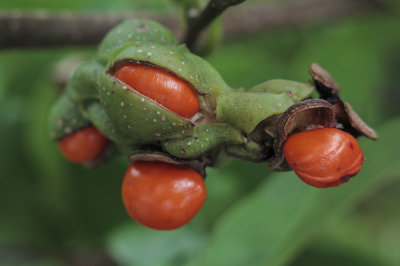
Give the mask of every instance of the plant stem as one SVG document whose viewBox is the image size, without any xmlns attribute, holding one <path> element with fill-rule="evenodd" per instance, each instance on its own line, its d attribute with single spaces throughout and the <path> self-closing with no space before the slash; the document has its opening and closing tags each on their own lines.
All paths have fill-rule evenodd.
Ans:
<svg viewBox="0 0 400 266">
<path fill-rule="evenodd" d="M 199 15 L 199 16 L 191 20 L 190 21 L 183 41 L 190 50 L 192 50 L 201 32 L 213 21 L 227 9 L 228 7 L 239 4 L 246 0 L 211 0 L 203 11 Z"/>
</svg>

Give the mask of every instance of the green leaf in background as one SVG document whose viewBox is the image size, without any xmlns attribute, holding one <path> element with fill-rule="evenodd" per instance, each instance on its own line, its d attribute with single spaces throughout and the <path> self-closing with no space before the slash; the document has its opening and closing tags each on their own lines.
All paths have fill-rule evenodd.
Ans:
<svg viewBox="0 0 400 266">
<path fill-rule="evenodd" d="M 400 160 L 389 166 L 385 167 L 383 183 L 368 193 L 363 193 L 363 196 L 350 212 L 343 217 L 334 217 L 323 227 L 318 235 L 293 263 L 293 266 L 304 265 L 312 265 L 311 259 L 323 255 L 332 257 L 334 256 L 343 261 L 350 261 L 355 258 L 368 260 L 376 263 L 372 264 L 361 263 L 355 265 L 400 265 L 400 241 L 400 208 L 398 204 L 400 200 L 400 172 L 399 170 Z M 341 222 L 344 218 L 346 222 Z"/>
<path fill-rule="evenodd" d="M 156 231 L 137 224 L 132 222 L 118 228 L 111 236 L 108 242 L 108 248 L 112 256 L 122 265 L 133 265 L 137 266 L 144 265 L 176 265 L 181 261 L 186 260 L 195 254 L 197 250 L 201 248 L 204 242 L 204 236 L 186 227 L 171 231 Z"/>
<path fill-rule="evenodd" d="M 329 189 L 315 189 L 304 184 L 295 177 L 291 172 L 272 175 L 253 193 L 237 204 L 218 221 L 214 229 L 214 233 L 203 252 L 199 252 L 198 256 L 188 265 L 283 265 L 291 260 L 301 246 L 318 228 L 331 217 L 342 213 L 355 204 L 357 199 L 365 193 L 378 188 L 377 184 L 381 184 L 394 177 L 386 174 L 387 167 L 391 167 L 400 160 L 400 149 L 390 149 L 397 140 L 400 129 L 400 120 L 395 120 L 386 124 L 379 129 L 380 139 L 376 142 L 361 140 L 361 145 L 365 153 L 366 160 L 362 170 L 357 177 L 353 178 L 350 182 L 338 187 Z M 400 164 L 397 169 L 400 171 Z"/>
</svg>

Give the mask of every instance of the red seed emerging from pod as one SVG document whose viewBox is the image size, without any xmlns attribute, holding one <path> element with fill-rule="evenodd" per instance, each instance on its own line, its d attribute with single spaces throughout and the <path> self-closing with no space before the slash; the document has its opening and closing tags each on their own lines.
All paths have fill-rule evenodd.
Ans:
<svg viewBox="0 0 400 266">
<path fill-rule="evenodd" d="M 148 227 L 159 230 L 170 230 L 178 228 L 186 224 L 192 219 L 202 206 L 206 196 L 206 189 L 202 177 L 194 170 L 185 166 L 181 166 L 159 162 L 143 162 L 137 161 L 131 163 L 125 175 L 122 187 L 122 199 L 128 214 L 139 223 Z"/>
<path fill-rule="evenodd" d="M 335 128 L 322 128 L 302 132 L 291 135 L 286 141 L 283 148 L 285 157 L 288 163 L 298 177 L 311 186 L 322 188 L 336 186 L 349 180 L 349 178 L 357 174 L 361 168 L 364 157 L 357 141 L 353 136 L 345 132 Z"/>
<path fill-rule="evenodd" d="M 114 75 L 115 77 L 128 85 L 133 89 L 146 96 L 173 112 L 184 118 L 190 118 L 199 111 L 199 103 L 196 95 L 189 85 L 177 77 L 159 69 L 137 64 L 125 64 L 116 71 Z"/>
<path fill-rule="evenodd" d="M 58 145 L 63 155 L 72 162 L 81 163 L 92 161 L 101 155 L 107 146 L 108 140 L 98 129 L 93 126 L 89 126 L 91 127 L 84 128 L 65 137 L 58 142 Z"/>
</svg>

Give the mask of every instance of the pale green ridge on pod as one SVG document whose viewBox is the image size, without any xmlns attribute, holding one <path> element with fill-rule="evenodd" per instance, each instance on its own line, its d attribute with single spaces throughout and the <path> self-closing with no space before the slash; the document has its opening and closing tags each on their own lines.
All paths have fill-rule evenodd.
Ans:
<svg viewBox="0 0 400 266">
<path fill-rule="evenodd" d="M 104 66 L 99 65 L 96 61 L 92 60 L 82 64 L 77 67 L 67 85 L 67 93 L 72 100 L 76 102 L 80 102 L 91 99 L 99 100 L 98 91 L 100 84 L 98 78 L 100 74 L 104 72 Z"/>
<path fill-rule="evenodd" d="M 244 131 L 248 134 L 254 130 L 258 123 L 273 115 L 283 113 L 288 108 L 295 103 L 292 97 L 291 97 L 286 93 L 278 93 L 280 94 L 264 92 L 231 92 L 218 95 L 217 100 L 216 117 L 218 121 L 224 122 Z"/>
<path fill-rule="evenodd" d="M 177 115 L 169 111 L 154 101 L 134 91 L 117 79 L 107 74 L 103 74 L 100 79 L 102 87 L 99 91 L 100 99 L 101 103 L 104 107 L 107 114 L 117 128 L 131 139 L 133 143 L 144 144 L 153 143 L 171 138 L 180 138 L 192 135 L 194 130 L 194 126 L 192 122 Z"/>
<path fill-rule="evenodd" d="M 186 47 L 182 45 L 178 46 L 172 46 L 154 43 L 150 44 L 138 45 L 124 48 L 115 58 L 114 61 L 109 63 L 107 69 L 117 62 L 146 63 L 163 69 L 190 83 L 194 87 L 196 91 L 202 94 L 209 94 L 215 97 L 217 95 L 224 92 L 231 91 L 231 89 L 225 82 L 216 70 L 207 62 L 201 58 L 190 53 Z"/>
<path fill-rule="evenodd" d="M 296 103 L 309 96 L 314 89 L 314 86 L 310 83 L 304 83 L 287 80 L 274 79 L 265 82 L 261 84 L 255 86 L 248 91 L 251 92 L 259 92 L 282 93 L 287 93 Z"/>
<path fill-rule="evenodd" d="M 114 124 L 105 111 L 102 105 L 98 101 L 93 101 L 85 107 L 85 111 L 86 115 L 97 129 L 99 129 L 102 133 L 105 136 L 109 139 L 117 143 L 126 144 L 132 144 L 132 140 L 130 139 L 128 135 L 122 133 Z"/>
<path fill-rule="evenodd" d="M 219 124 L 209 124 L 199 125 L 194 132 L 192 136 L 184 138 L 168 140 L 161 143 L 163 150 L 176 157 L 181 158 L 195 158 L 200 156 L 206 152 L 218 146 L 223 145 L 227 145 L 240 144 L 245 142 L 246 140 L 243 136 L 240 131 L 234 128 L 227 124 L 217 123 Z"/>
<path fill-rule="evenodd" d="M 51 138 L 57 140 L 63 138 L 63 137 L 72 133 L 83 127 L 87 126 L 91 123 L 86 119 L 83 116 L 75 102 L 72 101 L 67 95 L 68 94 L 63 94 L 57 101 L 53 106 L 50 112 L 49 123 L 50 134 Z"/>
<path fill-rule="evenodd" d="M 177 45 L 177 39 L 171 32 L 161 25 L 156 22 L 148 20 L 130 20 L 122 23 L 112 29 L 105 37 L 99 47 L 96 58 L 100 63 L 104 65 L 108 62 L 114 59 L 115 55 L 119 53 L 123 49 L 127 47 L 152 43 L 157 43 L 163 45 Z"/>
</svg>

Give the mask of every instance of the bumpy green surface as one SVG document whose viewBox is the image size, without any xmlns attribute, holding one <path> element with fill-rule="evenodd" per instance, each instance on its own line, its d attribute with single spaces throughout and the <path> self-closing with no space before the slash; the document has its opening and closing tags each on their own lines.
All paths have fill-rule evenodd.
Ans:
<svg viewBox="0 0 400 266">
<path fill-rule="evenodd" d="M 229 87 L 214 68 L 203 59 L 191 53 L 184 45 L 180 45 L 175 37 L 169 31 L 159 24 L 148 20 L 125 21 L 110 31 L 100 45 L 95 57 L 77 68 L 68 84 L 64 94 L 55 105 L 50 116 L 50 126 L 51 134 L 54 139 L 59 139 L 92 123 L 125 154 L 137 150 L 156 149 L 177 158 L 192 159 L 200 158 L 210 152 L 214 154 L 224 148 L 231 154 L 239 157 L 260 158 L 263 147 L 251 142 L 247 136 L 261 122 L 273 115 L 282 113 L 289 107 L 310 94 L 313 87 L 307 84 L 281 80 L 273 80 L 259 85 L 247 92 L 238 91 Z M 191 119 L 185 119 L 172 112 L 113 77 L 114 73 L 118 67 L 126 63 L 135 64 L 143 64 L 165 70 L 188 83 L 196 92 L 200 105 L 199 113 Z"/>
<path fill-rule="evenodd" d="M 183 138 L 170 140 L 163 142 L 162 146 L 165 151 L 172 155 L 176 157 L 187 158 L 195 158 L 200 156 L 207 151 L 220 145 L 229 144 L 231 145 L 236 144 L 243 144 L 246 140 L 238 130 L 226 124 L 219 124 L 215 124 L 207 125 L 199 125 L 199 126 L 190 137 Z"/>
</svg>

